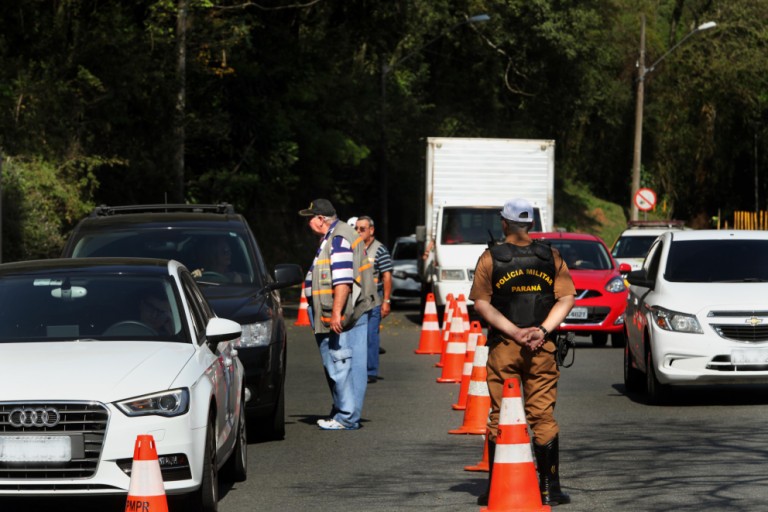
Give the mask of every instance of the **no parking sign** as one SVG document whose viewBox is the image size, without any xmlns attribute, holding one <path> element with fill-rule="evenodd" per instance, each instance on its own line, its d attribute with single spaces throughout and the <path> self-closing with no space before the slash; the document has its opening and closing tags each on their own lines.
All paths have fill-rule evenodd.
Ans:
<svg viewBox="0 0 768 512">
<path fill-rule="evenodd" d="M 636 193 L 634 199 L 635 206 L 640 210 L 645 211 L 650 211 L 655 207 L 657 199 L 656 194 L 654 191 L 648 188 L 640 188 Z"/>
</svg>

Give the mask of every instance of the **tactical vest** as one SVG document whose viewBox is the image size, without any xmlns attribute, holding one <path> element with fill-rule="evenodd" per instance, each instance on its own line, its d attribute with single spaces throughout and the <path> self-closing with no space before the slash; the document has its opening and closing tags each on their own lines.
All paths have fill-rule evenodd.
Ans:
<svg viewBox="0 0 768 512">
<path fill-rule="evenodd" d="M 551 247 L 535 241 L 531 244 L 523 247 L 507 243 L 497 245 L 490 249 L 493 263 L 491 304 L 518 327 L 527 327 L 540 325 L 546 318 L 555 302 L 554 291 L 555 266 Z"/>
<path fill-rule="evenodd" d="M 333 291 L 330 256 L 333 237 L 342 236 L 349 242 L 353 252 L 354 282 L 352 289 L 342 312 L 342 326 L 344 330 L 351 328 L 363 314 L 371 310 L 374 306 L 377 294 L 373 276 L 373 266 L 369 263 L 365 249 L 365 244 L 354 229 L 345 223 L 337 221 L 332 232 L 316 259 L 312 273 L 312 299 L 315 333 L 328 333 L 333 305 Z"/>
<path fill-rule="evenodd" d="M 383 244 L 375 238 L 372 243 L 367 248 L 367 258 L 373 269 L 373 276 L 377 291 L 376 296 L 376 306 L 380 306 L 382 303 L 383 286 L 379 269 L 375 266 L 376 255 L 379 249 Z"/>
</svg>

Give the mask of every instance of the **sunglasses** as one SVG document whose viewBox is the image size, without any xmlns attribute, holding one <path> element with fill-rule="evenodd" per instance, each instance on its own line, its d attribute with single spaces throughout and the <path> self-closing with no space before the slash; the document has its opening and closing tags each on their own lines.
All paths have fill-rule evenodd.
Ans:
<svg viewBox="0 0 768 512">
<path fill-rule="evenodd" d="M 355 230 L 358 232 L 363 232 L 367 230 L 369 228 L 363 227 L 357 226 L 359 227 L 355 227 Z"/>
</svg>

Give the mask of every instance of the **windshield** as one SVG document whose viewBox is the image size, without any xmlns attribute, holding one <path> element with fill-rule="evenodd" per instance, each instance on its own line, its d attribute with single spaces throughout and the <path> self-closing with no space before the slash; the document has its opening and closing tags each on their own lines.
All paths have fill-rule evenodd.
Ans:
<svg viewBox="0 0 768 512">
<path fill-rule="evenodd" d="M 612 254 L 614 258 L 644 258 L 647 254 L 653 242 L 657 237 L 657 235 L 648 235 L 646 236 L 630 236 L 620 237 L 613 249 Z"/>
<path fill-rule="evenodd" d="M 199 281 L 233 284 L 245 284 L 261 286 L 253 264 L 255 260 L 245 239 L 239 233 L 230 231 L 194 229 L 143 229 L 124 230 L 89 233 L 78 241 L 73 251 L 72 257 L 138 257 L 168 259 L 174 259 L 184 264 Z"/>
<path fill-rule="evenodd" d="M 393 260 L 415 260 L 417 257 L 417 248 L 415 240 L 398 240 L 393 248 L 392 257 Z"/>
<path fill-rule="evenodd" d="M 58 272 L 50 277 L 39 274 L 31 276 L 11 276 L 0 279 L 0 343 L 11 342 L 121 340 L 189 342 L 189 339 L 183 326 L 183 310 L 174 291 L 173 283 L 168 276 L 135 276 L 114 274 L 84 276 L 80 273 L 63 274 Z"/>
<path fill-rule="evenodd" d="M 584 240 L 548 239 L 547 241 L 560 252 L 570 270 L 608 270 L 614 268 L 612 261 L 604 245 L 596 241 Z"/>
<path fill-rule="evenodd" d="M 664 277 L 667 281 L 678 282 L 768 282 L 768 267 L 765 263 L 768 258 L 768 240 L 721 240 L 710 240 L 673 241 L 669 250 Z"/>
<path fill-rule="evenodd" d="M 443 209 L 442 230 L 440 234 L 440 243 L 444 245 L 460 245 L 465 244 L 469 245 L 488 244 L 491 235 L 496 242 L 503 238 L 500 219 L 500 208 L 490 207 L 447 207 Z M 534 224 L 530 231 L 541 231 L 541 219 L 539 209 L 534 207 Z"/>
</svg>

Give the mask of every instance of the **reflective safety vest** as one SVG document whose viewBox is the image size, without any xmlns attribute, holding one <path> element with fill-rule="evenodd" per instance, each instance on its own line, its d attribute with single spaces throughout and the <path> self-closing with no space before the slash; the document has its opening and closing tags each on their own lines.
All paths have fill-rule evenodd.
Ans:
<svg viewBox="0 0 768 512">
<path fill-rule="evenodd" d="M 355 230 L 344 222 L 337 222 L 330 236 L 317 257 L 312 274 L 312 301 L 315 333 L 330 333 L 330 323 L 333 306 L 333 289 L 331 271 L 331 258 L 332 238 L 340 236 L 344 237 L 350 244 L 353 252 L 354 280 L 351 293 L 348 297 L 342 313 L 342 328 L 347 330 L 354 326 L 359 318 L 374 307 L 376 294 L 376 285 L 373 278 L 373 266 L 367 258 L 364 243 Z"/>
<path fill-rule="evenodd" d="M 376 256 L 379 249 L 383 244 L 375 238 L 367 248 L 367 258 L 373 269 L 373 276 L 377 291 L 376 296 L 376 306 L 380 306 L 382 303 L 381 293 L 383 292 L 383 286 L 380 273 L 375 264 Z"/>
<path fill-rule="evenodd" d="M 535 241 L 523 247 L 507 243 L 494 246 L 490 250 L 493 263 L 491 304 L 508 319 L 521 328 L 540 325 L 546 318 L 555 302 L 554 289 L 554 282 L 556 270 L 552 250 L 548 245 Z"/>
</svg>

